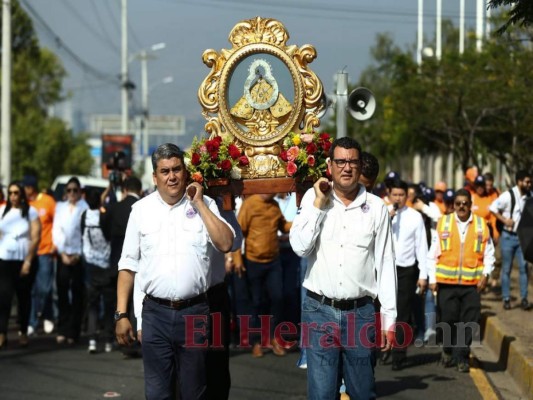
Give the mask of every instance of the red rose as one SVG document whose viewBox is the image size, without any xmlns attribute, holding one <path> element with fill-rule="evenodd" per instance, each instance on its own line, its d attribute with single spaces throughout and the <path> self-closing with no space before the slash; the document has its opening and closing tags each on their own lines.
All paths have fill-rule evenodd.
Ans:
<svg viewBox="0 0 533 400">
<path fill-rule="evenodd" d="M 319 135 L 319 139 L 323 141 L 328 141 L 328 142 L 330 141 L 330 137 L 328 133 L 323 133 Z"/>
<path fill-rule="evenodd" d="M 315 164 L 315 157 L 313 155 L 309 155 L 307 158 L 307 162 L 310 167 L 313 167 Z"/>
<path fill-rule="evenodd" d="M 331 143 L 330 141 L 326 141 L 322 143 L 322 148 L 326 154 L 327 153 L 328 153 L 331 147 Z"/>
<path fill-rule="evenodd" d="M 283 161 L 287 162 L 288 161 L 288 157 L 287 152 L 288 151 L 284 150 L 280 153 L 280 157 Z"/>
<path fill-rule="evenodd" d="M 220 136 L 215 136 L 213 139 L 213 141 L 217 142 L 219 146 L 222 142 L 222 137 Z"/>
<path fill-rule="evenodd" d="M 289 176 L 293 176 L 297 171 L 297 167 L 295 163 L 291 161 L 290 160 L 287 164 L 287 174 L 288 172 Z"/>
<path fill-rule="evenodd" d="M 306 148 L 306 151 L 308 155 L 310 155 L 316 153 L 318 149 L 315 143 L 309 143 Z"/>
<path fill-rule="evenodd" d="M 218 158 L 218 150 L 216 150 L 210 153 L 211 162 L 212 160 L 213 162 L 217 160 Z"/>
<path fill-rule="evenodd" d="M 224 171 L 228 171 L 232 169 L 232 165 L 230 161 L 228 160 L 224 160 L 219 163 L 219 167 Z"/>
<path fill-rule="evenodd" d="M 191 161 L 192 165 L 196 166 L 200 164 L 201 160 L 200 155 L 197 153 L 193 153 L 191 157 Z"/>
<path fill-rule="evenodd" d="M 230 157 L 234 160 L 235 160 L 240 157 L 241 153 L 237 146 L 233 145 L 235 144 L 230 144 L 228 148 L 228 150 Z"/>
<path fill-rule="evenodd" d="M 216 140 L 207 140 L 205 143 L 206 148 L 209 153 L 212 153 L 216 151 L 218 152 L 218 150 L 220 146 L 220 142 Z"/>
<path fill-rule="evenodd" d="M 246 156 L 242 155 L 244 156 L 239 157 L 239 165 L 241 166 L 245 166 L 249 165 L 249 160 Z"/>
</svg>

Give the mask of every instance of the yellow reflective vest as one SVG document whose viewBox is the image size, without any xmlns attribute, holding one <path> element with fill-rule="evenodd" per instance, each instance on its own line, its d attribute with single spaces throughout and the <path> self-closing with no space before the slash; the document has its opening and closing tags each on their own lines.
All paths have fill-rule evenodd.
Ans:
<svg viewBox="0 0 533 400">
<path fill-rule="evenodd" d="M 489 231 L 485 221 L 479 216 L 472 214 L 473 221 L 468 225 L 465 241 L 461 243 L 460 233 L 455 220 L 455 212 L 442 217 L 439 221 L 437 227 L 438 240 L 440 241 L 441 253 L 437 260 L 436 271 L 436 277 L 437 283 L 471 285 L 476 285 L 482 276 L 484 267 L 483 262 L 486 245 L 490 237 Z"/>
</svg>

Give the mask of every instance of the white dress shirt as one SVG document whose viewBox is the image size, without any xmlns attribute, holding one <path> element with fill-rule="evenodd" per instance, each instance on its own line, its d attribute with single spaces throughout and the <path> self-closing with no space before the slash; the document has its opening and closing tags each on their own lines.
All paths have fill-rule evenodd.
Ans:
<svg viewBox="0 0 533 400">
<path fill-rule="evenodd" d="M 432 243 L 428 253 L 427 267 L 429 283 L 436 283 L 436 266 L 438 258 L 441 254 L 440 240 L 437 237 Z M 489 274 L 493 271 L 495 260 L 495 249 L 491 238 L 490 237 L 485 247 L 483 262 L 484 267 L 483 272 L 484 275 Z M 472 212 L 466 222 L 461 221 L 455 213 L 454 217 L 460 234 L 461 243 L 464 243 L 467 231 L 470 225 L 473 221 L 473 216 Z"/>
<path fill-rule="evenodd" d="M 507 231 L 516 232 L 521 216 L 524 207 L 525 201 L 528 197 L 526 195 L 522 195 L 517 185 L 510 190 L 512 190 L 515 198 L 515 207 L 511 216 L 511 208 L 512 204 L 511 195 L 508 190 L 507 190 L 500 194 L 498 198 L 493 201 L 489 208 L 492 213 L 501 213 L 504 218 L 511 218 L 514 222 L 513 228 L 511 229 L 506 226 L 505 225 L 503 229 Z"/>
<path fill-rule="evenodd" d="M 211 287 L 224 282 L 226 273 L 225 266 L 225 259 L 224 254 L 216 250 L 212 253 L 211 264 L 208 274 L 208 286 Z M 235 237 L 231 251 L 232 252 L 241 248 L 243 239 L 242 231 L 238 223 L 234 210 L 223 210 L 222 201 L 217 197 L 216 202 L 221 216 L 225 221 L 231 225 L 235 232 Z M 141 289 L 138 280 L 138 274 L 135 275 L 133 299 L 135 315 L 137 319 L 137 330 L 142 330 L 142 311 L 143 301 L 145 294 Z"/>
<path fill-rule="evenodd" d="M 12 208 L 3 216 L 6 205 L 0 206 L 0 260 L 22 261 L 28 254 L 29 248 L 31 241 L 31 222 L 38 218 L 38 211 L 30 205 L 28 213 L 28 218 L 22 216 L 20 208 Z"/>
<path fill-rule="evenodd" d="M 353 299 L 369 296 L 375 299 L 379 295 L 381 307 L 383 329 L 389 329 L 394 325 L 396 317 L 396 273 L 394 261 L 394 251 L 389 214 L 383 201 L 378 197 L 367 192 L 363 186 L 359 184 L 359 191 L 354 201 L 346 207 L 334 192 L 330 196 L 330 201 L 326 209 L 320 210 L 314 206 L 315 194 L 313 189 L 308 190 L 302 199 L 299 214 L 295 217 L 290 233 L 290 243 L 295 253 L 302 257 L 308 257 L 308 266 L 303 284 L 306 289 L 333 299 Z"/>
<path fill-rule="evenodd" d="M 418 260 L 419 275 L 419 279 L 427 279 L 427 271 L 426 264 L 428 247 L 425 227 L 422 215 L 417 211 L 409 207 L 404 207 L 396 211 L 396 214 L 392 220 L 392 229 L 394 242 L 395 256 L 395 261 L 397 266 L 406 267 L 413 266 Z"/>
<path fill-rule="evenodd" d="M 53 222 L 52 233 L 53 242 L 59 253 L 65 253 L 71 255 L 73 254 L 82 255 L 81 215 L 85 210 L 89 208 L 88 205 L 84 199 L 81 199 L 74 204 L 67 201 L 57 203 Z"/>
<path fill-rule="evenodd" d="M 129 270 L 137 273 L 140 292 L 160 298 L 174 300 L 187 299 L 205 292 L 209 286 L 208 276 L 213 254 L 216 250 L 201 217 L 184 195 L 179 202 L 171 206 L 164 201 L 156 190 L 134 204 L 128 221 L 122 253 L 119 263 L 119 270 Z M 204 201 L 211 211 L 228 226 L 235 236 L 233 228 L 222 219 L 214 200 L 204 195 Z"/>
</svg>

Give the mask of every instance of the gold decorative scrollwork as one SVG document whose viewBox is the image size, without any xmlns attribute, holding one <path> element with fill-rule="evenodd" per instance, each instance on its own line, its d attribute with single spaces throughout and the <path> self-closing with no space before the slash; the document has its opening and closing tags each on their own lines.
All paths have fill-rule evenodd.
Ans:
<svg viewBox="0 0 533 400">
<path fill-rule="evenodd" d="M 211 49 L 204 51 L 202 58 L 205 65 L 211 69 L 198 90 L 198 99 L 203 109 L 202 113 L 206 119 L 205 130 L 211 135 L 231 135 L 239 146 L 255 148 L 248 167 L 243 170 L 242 176 L 246 178 L 275 177 L 286 176 L 285 164 L 279 157 L 280 146 L 285 136 L 290 132 L 308 131 L 321 125 L 318 117 L 323 89 L 321 81 L 308 65 L 317 57 L 314 47 L 310 45 L 287 45 L 289 35 L 283 24 L 275 19 L 257 17 L 237 23 L 227 38 L 232 45 L 231 49 L 223 49 L 218 52 Z"/>
</svg>

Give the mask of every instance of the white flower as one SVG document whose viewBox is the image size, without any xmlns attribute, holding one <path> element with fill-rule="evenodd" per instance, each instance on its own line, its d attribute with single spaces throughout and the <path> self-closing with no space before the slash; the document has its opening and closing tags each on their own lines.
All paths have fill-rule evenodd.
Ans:
<svg viewBox="0 0 533 400">
<path fill-rule="evenodd" d="M 230 174 L 231 179 L 235 179 L 237 180 L 241 179 L 241 169 L 236 166 L 234 166 L 231 171 Z"/>
</svg>

